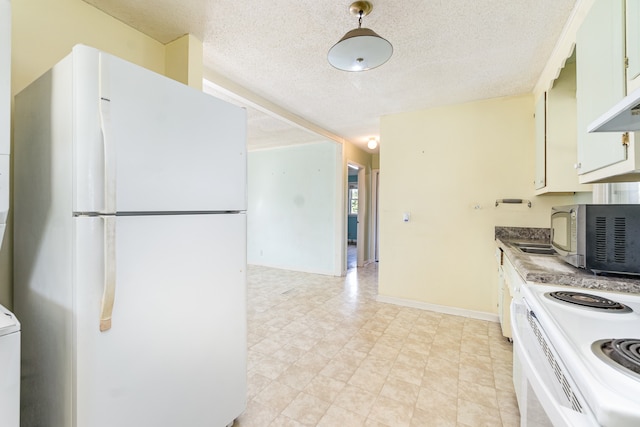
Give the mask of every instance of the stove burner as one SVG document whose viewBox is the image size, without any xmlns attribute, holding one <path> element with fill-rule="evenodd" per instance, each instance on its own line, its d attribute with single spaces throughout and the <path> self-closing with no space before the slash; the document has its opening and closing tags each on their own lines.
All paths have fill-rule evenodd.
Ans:
<svg viewBox="0 0 640 427">
<path fill-rule="evenodd" d="M 549 292 L 545 294 L 548 298 L 563 302 L 597 310 L 621 313 L 632 312 L 631 308 L 607 298 L 595 295 L 571 291 L 558 291 L 554 292 Z"/>
<path fill-rule="evenodd" d="M 637 375 L 640 375 L 640 339 L 632 339 L 627 338 L 621 339 L 600 340 L 595 342 L 592 347 L 596 352 L 599 357 L 609 363 L 612 361 L 618 364 L 613 366 L 617 368 L 625 368 L 627 373 L 630 371 Z"/>
</svg>

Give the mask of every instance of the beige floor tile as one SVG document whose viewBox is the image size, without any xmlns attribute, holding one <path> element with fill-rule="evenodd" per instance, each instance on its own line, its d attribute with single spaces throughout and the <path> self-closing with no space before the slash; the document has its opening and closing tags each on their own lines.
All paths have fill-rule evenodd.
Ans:
<svg viewBox="0 0 640 427">
<path fill-rule="evenodd" d="M 519 415 L 519 410 L 515 394 L 513 390 L 509 391 L 499 390 L 499 388 L 496 392 L 497 401 L 501 412 L 502 413 L 506 412 L 520 416 Z"/>
<path fill-rule="evenodd" d="M 374 345 L 368 353 L 373 356 L 377 356 L 383 359 L 394 361 L 397 357 L 402 344 L 398 345 L 400 346 L 394 347 L 382 342 L 380 341 Z"/>
<path fill-rule="evenodd" d="M 271 355 L 282 348 L 281 344 L 269 338 L 265 338 L 250 348 L 253 351 L 267 355 Z"/>
<path fill-rule="evenodd" d="M 502 424 L 503 427 L 520 427 L 520 419 L 519 412 L 515 413 L 514 413 L 507 411 L 502 411 L 500 412 Z"/>
<path fill-rule="evenodd" d="M 417 400 L 420 391 L 420 387 L 414 384 L 395 378 L 388 378 L 383 387 L 379 396 L 393 399 L 406 405 L 414 406 Z"/>
<path fill-rule="evenodd" d="M 288 417 L 284 415 L 280 414 L 278 417 L 269 424 L 269 427 L 306 427 L 306 425 L 299 422 Z"/>
<path fill-rule="evenodd" d="M 447 415 L 438 410 L 430 410 L 426 411 L 415 407 L 410 424 L 411 427 L 457 427 L 457 413 L 453 412 Z"/>
<path fill-rule="evenodd" d="M 496 390 L 495 388 L 477 383 L 460 380 L 458 384 L 458 397 L 467 401 L 479 404 L 494 409 L 499 409 L 498 404 Z"/>
<path fill-rule="evenodd" d="M 406 382 L 411 383 L 417 386 L 420 386 L 422 381 L 422 376 L 424 372 L 424 367 L 417 367 L 401 361 L 402 359 L 399 357 L 394 364 L 391 369 L 389 373 L 389 377 L 402 380 Z"/>
<path fill-rule="evenodd" d="M 459 366 L 458 362 L 450 359 L 443 358 L 438 354 L 429 358 L 425 367 L 425 371 L 429 371 L 434 372 L 452 377 L 457 378 L 459 374 Z"/>
<path fill-rule="evenodd" d="M 448 427 L 519 426 L 519 413 L 512 385 L 512 346 L 502 335 L 498 324 L 489 322 L 377 302 L 377 264 L 351 270 L 343 278 L 250 266 L 248 273 L 248 409 L 235 423 L 240 427 L 336 426 L 396 427 L 401 426 L 422 427 L 439 426 Z"/>
<path fill-rule="evenodd" d="M 372 355 L 370 354 L 361 362 L 360 367 L 385 376 L 389 373 L 393 365 L 394 361 L 389 359 L 383 358 L 377 355 Z"/>
<path fill-rule="evenodd" d="M 358 367 L 357 362 L 352 362 L 335 360 L 331 360 L 320 372 L 320 374 L 340 381 L 347 382 L 351 378 Z"/>
<path fill-rule="evenodd" d="M 393 427 L 386 424 L 384 424 L 375 420 L 371 418 L 367 418 L 364 424 L 364 427 Z"/>
<path fill-rule="evenodd" d="M 253 400 L 264 406 L 274 409 L 280 412 L 289 405 L 289 404 L 299 393 L 296 389 L 280 383 L 276 381 L 272 381 L 269 385 L 264 388 Z"/>
<path fill-rule="evenodd" d="M 501 415 L 498 409 L 485 406 L 463 399 L 459 399 L 458 404 L 457 419 L 459 424 L 471 427 L 493 427 L 502 425 Z"/>
<path fill-rule="evenodd" d="M 387 376 L 381 374 L 366 367 L 359 367 L 354 373 L 348 381 L 349 384 L 356 386 L 375 394 L 379 393 L 385 383 Z"/>
<path fill-rule="evenodd" d="M 376 400 L 370 413 L 369 414 L 368 418 L 387 425 L 397 427 L 409 426 L 413 412 L 414 406 L 413 404 L 407 404 L 380 395 Z"/>
<path fill-rule="evenodd" d="M 316 375 L 316 373 L 302 367 L 295 365 L 290 365 L 276 380 L 281 383 L 289 386 L 297 390 L 302 391 L 310 382 Z"/>
<path fill-rule="evenodd" d="M 297 359 L 294 364 L 312 372 L 320 372 L 331 360 L 331 359 L 312 351 L 311 352 L 307 352 Z"/>
<path fill-rule="evenodd" d="M 495 387 L 494 377 L 493 372 L 489 366 L 489 368 L 483 367 L 479 367 L 475 365 L 469 365 L 461 364 L 459 370 L 459 380 L 464 381 L 480 384 L 486 386 Z"/>
<path fill-rule="evenodd" d="M 305 425 L 316 425 L 318 422 L 324 415 L 330 404 L 327 402 L 304 392 L 302 392 L 283 410 L 282 414 Z"/>
<path fill-rule="evenodd" d="M 362 427 L 365 422 L 365 417 L 343 408 L 332 404 L 318 423 L 318 427 Z"/>
<path fill-rule="evenodd" d="M 275 379 L 283 372 L 288 368 L 289 364 L 281 361 L 270 356 L 264 356 L 258 363 L 254 365 L 250 372 L 254 373 L 258 373 L 266 377 L 271 379 Z"/>
<path fill-rule="evenodd" d="M 418 338 L 417 335 L 412 333 L 404 342 L 402 350 L 404 350 L 422 354 L 422 355 L 427 356 L 430 354 L 431 348 L 431 341 L 429 338 L 423 339 Z"/>
<path fill-rule="evenodd" d="M 304 391 L 309 394 L 321 399 L 327 402 L 332 403 L 346 384 L 345 382 L 321 375 L 316 375 L 305 388 Z"/>
<path fill-rule="evenodd" d="M 458 376 L 439 371 L 432 371 L 428 369 L 425 370 L 422 378 L 421 387 L 437 391 L 448 395 L 452 397 L 456 398 L 458 394 Z"/>
<path fill-rule="evenodd" d="M 334 404 L 341 407 L 352 411 L 366 417 L 369 413 L 376 399 L 376 395 L 353 385 L 347 384 L 334 400 Z"/>
<path fill-rule="evenodd" d="M 345 362 L 354 362 L 358 364 L 358 365 L 367 357 L 368 353 L 354 349 L 343 347 L 332 359 Z"/>
<path fill-rule="evenodd" d="M 303 356 L 306 352 L 306 351 L 290 345 L 285 345 L 271 355 L 271 357 L 286 363 L 290 364 L 295 362 Z"/>
<path fill-rule="evenodd" d="M 445 419 L 456 420 L 458 400 L 457 396 L 453 396 L 430 388 L 421 388 L 418 397 L 415 407 L 427 413 L 439 413 Z"/>
<path fill-rule="evenodd" d="M 250 400 L 272 382 L 272 379 L 266 377 L 256 372 L 248 373 L 247 380 L 247 398 Z"/>
<path fill-rule="evenodd" d="M 406 347 L 406 340 L 405 344 L 401 350 L 395 363 L 402 363 L 405 365 L 410 366 L 415 368 L 424 369 L 426 366 L 428 358 L 428 352 L 426 353 L 420 352 Z"/>
</svg>

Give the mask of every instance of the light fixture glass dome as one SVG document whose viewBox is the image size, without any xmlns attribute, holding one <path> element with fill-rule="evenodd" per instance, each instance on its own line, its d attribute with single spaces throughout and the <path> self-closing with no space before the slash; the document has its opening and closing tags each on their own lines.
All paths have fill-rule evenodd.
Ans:
<svg viewBox="0 0 640 427">
<path fill-rule="evenodd" d="M 375 68 L 383 64 L 389 60 L 393 52 L 393 48 L 390 42 L 380 36 L 372 30 L 368 28 L 362 28 L 362 17 L 369 14 L 373 8 L 370 2 L 366 1 L 356 1 L 350 5 L 350 12 L 355 15 L 359 16 L 359 27 L 346 33 L 328 52 L 328 60 L 331 65 L 339 70 L 348 71 L 363 71 Z"/>
<path fill-rule="evenodd" d="M 383 64 L 389 60 L 393 52 L 393 48 L 390 42 L 380 36 L 370 29 L 366 28 L 357 28 L 346 33 L 344 37 L 329 50 L 328 55 L 328 60 L 331 65 L 336 68 L 345 71 L 363 71 L 375 68 Z"/>
<path fill-rule="evenodd" d="M 369 149 L 375 149 L 378 145 L 378 144 L 377 140 L 373 137 L 372 136 L 369 140 L 367 145 Z"/>
</svg>

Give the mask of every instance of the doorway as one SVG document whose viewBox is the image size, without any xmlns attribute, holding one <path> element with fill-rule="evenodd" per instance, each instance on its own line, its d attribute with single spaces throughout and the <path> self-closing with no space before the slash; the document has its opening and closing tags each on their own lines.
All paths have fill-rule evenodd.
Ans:
<svg viewBox="0 0 640 427">
<path fill-rule="evenodd" d="M 366 211 L 365 194 L 365 170 L 363 166 L 353 162 L 348 162 L 347 203 L 346 221 L 347 225 L 347 234 L 346 239 L 347 247 L 346 254 L 347 258 L 346 262 L 347 270 L 364 266 L 364 252 L 365 233 L 364 220 Z"/>
</svg>

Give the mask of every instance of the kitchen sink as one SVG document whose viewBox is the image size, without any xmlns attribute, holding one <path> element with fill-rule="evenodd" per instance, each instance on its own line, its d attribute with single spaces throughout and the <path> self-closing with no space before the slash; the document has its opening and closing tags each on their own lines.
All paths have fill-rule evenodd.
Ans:
<svg viewBox="0 0 640 427">
<path fill-rule="evenodd" d="M 512 245 L 522 252 L 530 254 L 543 255 L 556 255 L 556 252 L 550 244 L 534 243 L 521 243 L 517 242 Z"/>
</svg>

